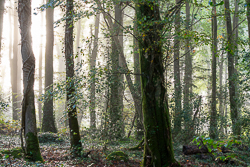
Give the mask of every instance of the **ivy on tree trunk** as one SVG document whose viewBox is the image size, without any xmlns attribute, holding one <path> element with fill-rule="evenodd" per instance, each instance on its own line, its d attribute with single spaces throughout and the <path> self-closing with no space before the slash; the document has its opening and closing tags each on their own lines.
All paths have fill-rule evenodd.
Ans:
<svg viewBox="0 0 250 167">
<path fill-rule="evenodd" d="M 140 36 L 139 45 L 141 74 L 142 100 L 143 115 L 144 119 L 145 139 L 143 162 L 143 166 L 170 166 L 174 164 L 179 165 L 174 158 L 174 154 L 172 144 L 171 128 L 168 109 L 169 108 L 165 108 L 164 102 L 166 90 L 165 91 L 164 82 L 163 53 L 162 48 L 163 43 L 161 34 L 163 29 L 161 22 L 160 16 L 159 5 L 156 1 L 139 1 L 136 5 L 136 12 L 138 29 Z"/>
</svg>

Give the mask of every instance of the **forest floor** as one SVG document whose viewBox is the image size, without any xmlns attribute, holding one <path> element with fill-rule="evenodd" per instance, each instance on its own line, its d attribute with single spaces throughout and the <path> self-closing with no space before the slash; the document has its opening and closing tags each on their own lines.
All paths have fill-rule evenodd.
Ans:
<svg viewBox="0 0 250 167">
<path fill-rule="evenodd" d="M 95 140 L 91 140 L 87 138 L 83 138 L 82 142 L 85 153 L 89 152 L 88 158 L 75 158 L 71 157 L 70 150 L 70 143 L 68 138 L 63 135 L 53 134 L 51 139 L 51 135 L 46 135 L 39 133 L 40 149 L 42 155 L 44 159 L 44 163 L 36 162 L 29 162 L 25 161 L 21 152 L 20 143 L 20 137 L 17 135 L 0 135 L 0 166 L 47 166 L 45 167 L 54 166 L 61 166 L 78 167 L 78 166 L 91 167 L 140 167 L 142 159 L 143 154 L 143 150 L 137 150 L 133 151 L 128 149 L 137 145 L 139 141 L 130 139 L 125 141 L 118 141 L 106 143 L 102 141 Z M 183 166 L 211 167 L 224 166 L 249 166 L 250 164 L 249 157 L 250 153 L 247 151 L 245 152 L 246 160 L 245 162 L 239 165 L 239 163 L 230 163 L 215 161 L 210 158 L 205 158 L 198 155 L 184 155 L 182 152 L 182 145 L 179 146 L 175 146 L 175 157 L 181 164 Z M 107 156 L 114 151 L 121 151 L 129 156 L 129 160 L 125 162 L 126 161 L 120 160 L 112 160 L 114 161 L 107 160 Z"/>
</svg>

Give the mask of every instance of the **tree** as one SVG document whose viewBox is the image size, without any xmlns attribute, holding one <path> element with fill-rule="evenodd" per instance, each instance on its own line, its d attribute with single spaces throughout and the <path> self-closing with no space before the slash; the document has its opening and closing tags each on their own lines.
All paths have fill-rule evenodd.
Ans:
<svg viewBox="0 0 250 167">
<path fill-rule="evenodd" d="M 235 82 L 234 55 L 234 54 L 233 35 L 231 22 L 230 9 L 230 5 L 229 0 L 224 0 L 225 12 L 226 23 L 227 35 L 227 41 L 228 47 L 227 45 L 228 63 L 228 71 L 229 89 L 229 93 L 230 109 L 230 113 L 231 117 L 233 134 L 236 136 L 239 136 L 241 132 L 240 131 L 240 126 L 238 126 L 239 117 L 237 107 L 236 101 Z"/>
<path fill-rule="evenodd" d="M 73 4 L 73 0 L 67 0 L 66 3 L 66 16 L 65 37 L 65 49 L 66 69 L 66 84 L 67 82 L 66 89 L 67 95 L 66 95 L 69 124 L 70 134 L 71 152 L 72 152 L 74 156 L 79 156 L 81 151 L 82 147 L 79 130 L 79 127 L 77 119 L 76 102 L 75 93 L 76 87 L 75 89 L 74 76 L 74 65 L 73 44 L 73 32 L 74 14 L 73 10 L 74 6 Z"/>
<path fill-rule="evenodd" d="M 23 92 L 22 113 L 22 129 L 24 130 L 24 134 L 26 145 L 25 152 L 28 158 L 33 161 L 43 161 L 40 151 L 38 139 L 37 135 L 36 120 L 34 100 L 34 83 L 35 63 L 35 59 L 32 48 L 32 42 L 30 29 L 31 29 L 31 0 L 18 0 L 18 12 L 21 34 L 21 49 L 23 64 L 23 84 L 24 88 Z"/>
<path fill-rule="evenodd" d="M 12 23 L 11 25 L 12 14 L 11 7 L 8 12 L 9 12 L 10 31 L 9 36 L 10 41 L 9 42 L 9 54 L 10 64 L 10 68 L 11 76 L 10 74 L 11 79 L 12 97 L 12 119 L 16 121 L 17 119 L 18 121 L 18 116 L 17 99 L 17 65 L 17 54 L 14 54 L 12 48 Z M 18 26 L 14 27 L 14 36 L 16 36 L 17 38 L 18 29 L 17 30 Z M 15 38 L 14 37 L 14 41 L 15 45 L 17 43 L 17 39 Z M 14 22 L 17 21 L 16 17 L 15 19 L 14 17 Z M 13 52 L 13 57 L 12 55 Z M 16 29 L 17 31 L 15 31 Z"/>
<path fill-rule="evenodd" d="M 2 36 L 3 26 L 3 22 L 4 8 L 5 0 L 0 0 L 0 59 L 1 57 L 1 50 L 2 44 L 1 46 L 2 42 L 1 44 Z"/>
<path fill-rule="evenodd" d="M 53 55 L 54 35 L 54 27 L 53 23 L 54 17 L 54 11 L 53 7 L 48 7 L 46 10 L 46 40 L 45 59 L 45 91 L 48 96 L 46 100 L 45 98 L 43 110 L 43 117 L 42 130 L 45 132 L 52 132 L 56 133 L 57 131 L 55 124 L 55 122 L 53 110 L 53 93 L 52 95 L 53 89 Z M 49 0 L 45 1 L 48 3 L 51 1 Z"/>
<path fill-rule="evenodd" d="M 178 164 L 174 158 L 172 143 L 171 128 L 168 108 L 165 108 L 164 102 L 165 97 L 164 72 L 163 64 L 162 37 L 161 33 L 163 29 L 160 16 L 159 5 L 157 1 L 139 1 L 136 5 L 136 12 L 138 29 L 140 36 L 139 44 L 140 60 L 141 77 L 143 118 L 144 119 L 145 139 L 143 161 L 143 166 L 170 166 L 174 164 L 178 167 Z"/>
<path fill-rule="evenodd" d="M 250 46 L 250 0 L 246 0 L 247 8 L 247 13 L 248 27 L 248 40 Z"/>
<path fill-rule="evenodd" d="M 42 87 L 42 71 L 43 55 L 43 39 L 42 41 L 43 34 L 41 34 L 40 48 L 39 59 L 39 99 L 42 95 L 43 90 Z M 40 100 L 38 103 L 38 108 L 39 124 L 41 128 L 42 126 L 42 103 Z M 43 26 L 44 22 L 44 16 L 45 15 L 41 14 L 41 27 Z M 44 3 L 44 0 L 41 2 Z"/>
<path fill-rule="evenodd" d="M 92 53 L 91 57 L 91 61 L 90 65 L 91 65 L 90 69 L 92 73 L 91 76 L 93 79 L 90 86 L 91 87 L 90 98 L 91 103 L 90 104 L 90 125 L 92 128 L 96 128 L 96 119 L 95 102 L 95 72 L 96 60 L 98 49 L 98 38 L 99 30 L 100 14 L 97 14 L 96 17 L 94 28 L 94 44 Z"/>
<path fill-rule="evenodd" d="M 209 133 L 211 138 L 213 139 L 217 138 L 217 121 L 216 116 L 217 118 L 216 100 L 216 65 L 217 47 L 217 23 L 216 10 L 216 6 L 213 6 L 212 13 L 212 96 L 211 109 L 210 126 Z M 216 4 L 216 0 L 213 0 L 213 4 Z"/>
<path fill-rule="evenodd" d="M 133 37 L 133 41 L 134 59 L 134 68 L 135 78 L 134 82 L 138 99 L 137 100 L 139 103 L 139 108 L 136 108 L 135 106 L 136 122 L 136 137 L 137 139 L 141 139 L 144 135 L 143 124 L 143 117 L 141 105 L 141 88 L 140 71 L 139 53 L 139 46 L 138 41 L 134 38 Z M 135 19 L 134 26 L 134 33 L 137 37 L 138 35 L 137 22 Z"/>
<path fill-rule="evenodd" d="M 189 138 L 192 137 L 193 137 L 193 133 L 189 133 L 189 132 L 191 128 L 192 114 L 191 97 L 190 99 L 191 92 L 192 82 L 191 84 L 192 76 L 192 57 L 190 53 L 191 44 L 190 41 L 191 40 L 188 34 L 190 34 L 190 5 L 189 0 L 186 0 L 186 20 L 185 24 L 186 32 L 187 35 L 185 41 L 185 71 L 184 80 L 183 97 L 184 95 L 183 104 L 184 115 L 185 129 L 186 135 L 190 135 L 185 137 Z"/>
<path fill-rule="evenodd" d="M 175 29 L 174 48 L 174 80 L 175 98 L 174 96 L 175 101 L 174 126 L 174 133 L 176 133 L 176 134 L 181 132 L 181 118 L 182 120 L 181 113 L 182 108 L 181 105 L 181 91 L 180 72 L 179 60 L 180 50 L 180 35 L 179 37 L 180 29 L 180 11 L 178 11 L 175 16 Z M 178 4 L 179 0 L 176 0 L 176 4 Z"/>
<path fill-rule="evenodd" d="M 112 40 L 112 47 L 111 58 L 112 70 L 111 83 L 111 87 L 110 116 L 111 123 L 110 132 L 111 132 L 113 137 L 116 138 L 121 138 L 122 136 L 122 122 L 123 124 L 122 118 L 121 101 L 119 98 L 119 90 L 121 86 L 121 81 L 119 75 L 122 75 L 118 73 L 120 73 L 119 66 L 119 52 L 123 52 L 123 49 L 119 50 L 116 45 L 117 45 L 113 39 Z M 115 8 L 115 22 L 113 28 L 111 32 L 111 36 L 117 36 L 118 39 L 121 29 L 119 23 L 121 23 L 122 19 L 122 12 L 121 5 L 116 2 L 114 2 Z"/>
<path fill-rule="evenodd" d="M 13 106 L 13 120 L 19 120 L 20 115 L 18 115 L 18 110 L 20 106 L 19 107 L 19 102 L 18 102 L 20 94 L 18 92 L 18 87 L 20 83 L 20 80 L 18 80 L 18 71 L 19 73 L 20 69 L 18 69 L 18 42 L 19 38 L 18 26 L 18 16 L 16 15 L 17 13 L 17 3 L 14 3 L 14 27 L 13 32 L 14 30 L 13 36 L 14 34 L 13 47 L 13 57 L 11 61 L 12 62 L 11 69 L 11 74 L 12 80 L 11 78 L 12 84 L 12 90 L 13 96 L 12 94 Z"/>
</svg>

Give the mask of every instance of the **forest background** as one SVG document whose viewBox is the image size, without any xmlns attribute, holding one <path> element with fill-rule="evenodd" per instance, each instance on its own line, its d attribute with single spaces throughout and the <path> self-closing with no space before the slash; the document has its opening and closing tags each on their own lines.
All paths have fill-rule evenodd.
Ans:
<svg viewBox="0 0 250 167">
<path fill-rule="evenodd" d="M 1 129 L 8 127 L 17 128 L 25 137 L 29 136 L 27 127 L 33 127 L 31 131 L 37 138 L 37 131 L 58 133 L 69 137 L 70 143 L 70 149 L 73 157 L 79 156 L 85 137 L 88 142 L 100 142 L 103 148 L 112 141 L 140 141 L 144 145 L 143 166 L 149 166 L 155 164 L 160 166 L 174 164 L 178 166 L 174 157 L 173 146 L 176 151 L 180 146 L 189 144 L 194 139 L 207 143 L 219 150 L 214 144 L 219 141 L 225 145 L 229 141 L 236 143 L 249 143 L 249 75 L 250 71 L 249 40 L 250 18 L 248 1 L 177 1 L 68 1 L 27 1 L 1 0 L 1 70 Z M 29 154 L 29 140 L 25 139 L 23 149 L 26 155 L 33 160 L 43 161 L 37 147 Z M 30 12 L 22 13 L 22 5 L 26 7 Z M 29 105 L 33 106 L 36 115 L 29 111 Z M 35 85 L 29 78 L 34 74 Z M 233 155 L 222 155 L 227 159 Z M 27 119 L 34 123 L 27 125 Z M 31 87 L 35 88 L 33 97 Z M 147 157 L 159 157 L 154 160 Z M 2 130 L 2 134 L 9 135 Z M 33 19 L 29 21 L 24 18 Z"/>
</svg>

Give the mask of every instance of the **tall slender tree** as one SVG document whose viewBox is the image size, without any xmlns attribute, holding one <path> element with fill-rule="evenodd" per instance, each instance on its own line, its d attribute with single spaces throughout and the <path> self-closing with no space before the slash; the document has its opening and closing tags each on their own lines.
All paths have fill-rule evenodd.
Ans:
<svg viewBox="0 0 250 167">
<path fill-rule="evenodd" d="M 65 49 L 66 69 L 66 84 L 67 82 L 66 89 L 67 93 L 66 97 L 67 101 L 67 107 L 69 122 L 70 135 L 71 151 L 72 152 L 74 156 L 79 156 L 82 148 L 82 145 L 80 139 L 79 127 L 77 119 L 76 102 L 75 93 L 74 74 L 74 65 L 73 44 L 73 35 L 74 13 L 73 9 L 74 7 L 73 0 L 67 0 L 66 3 L 66 16 L 65 37 Z"/>
<path fill-rule="evenodd" d="M 191 96 L 191 90 L 192 84 L 191 86 L 192 74 L 192 57 L 190 52 L 191 48 L 190 38 L 188 34 L 190 34 L 190 5 L 189 0 L 187 0 L 185 1 L 186 7 L 186 19 L 185 26 L 186 30 L 185 43 L 185 67 L 184 82 L 183 95 L 184 97 L 183 102 L 184 118 L 186 135 L 188 135 L 185 137 L 189 138 L 193 137 L 193 133 L 190 133 L 190 129 L 192 128 L 190 123 L 192 122 L 192 110 L 190 94 Z"/>
<path fill-rule="evenodd" d="M 250 0 L 246 0 L 247 8 L 247 13 L 248 27 L 248 40 L 250 46 Z"/>
<path fill-rule="evenodd" d="M 238 126 L 239 117 L 237 107 L 236 101 L 235 80 L 235 74 L 234 57 L 234 53 L 233 36 L 231 19 L 230 12 L 230 4 L 229 0 L 224 0 L 225 12 L 226 25 L 227 33 L 227 44 L 228 44 L 227 48 L 228 60 L 228 71 L 229 89 L 230 107 L 230 113 L 231 117 L 233 134 L 236 136 L 239 136 L 241 132 L 240 131 L 240 126 Z"/>
<path fill-rule="evenodd" d="M 17 6 L 17 3 L 14 3 L 13 15 L 14 23 L 14 27 L 13 32 L 14 30 L 13 36 L 14 34 L 13 43 L 13 56 L 11 62 L 12 60 L 11 78 L 12 76 L 12 91 L 13 95 L 12 96 L 14 109 L 13 107 L 13 119 L 15 120 L 19 120 L 20 116 L 18 113 L 20 106 L 19 107 L 20 102 L 18 101 L 19 99 L 20 94 L 18 92 L 18 87 L 20 80 L 18 80 L 18 71 L 19 73 L 20 69 L 18 69 L 18 42 L 19 38 L 18 25 Z"/>
<path fill-rule="evenodd" d="M 39 98 L 41 97 L 43 92 L 42 85 L 43 81 L 42 83 L 43 79 L 42 73 L 43 69 L 42 71 L 43 66 L 42 68 L 43 60 L 43 48 L 44 50 L 43 41 L 43 34 L 41 31 L 41 37 L 40 46 L 39 50 L 40 48 L 39 57 Z M 38 103 L 38 108 L 39 124 L 41 128 L 42 126 L 42 103 L 40 100 Z M 43 27 L 44 21 L 44 16 L 42 12 L 41 14 L 41 27 Z M 42 3 L 44 3 L 44 0 L 42 0 Z"/>
<path fill-rule="evenodd" d="M 53 24 L 54 18 L 54 11 L 53 6 L 51 6 L 46 9 L 46 40 L 45 59 L 45 91 L 48 96 L 45 100 L 44 102 L 43 113 L 43 117 L 42 130 L 45 132 L 52 132 L 56 133 L 57 131 L 55 124 L 55 120 L 53 110 L 53 56 L 54 36 L 54 28 Z M 46 3 L 48 3 L 52 0 L 47 0 Z"/>
<path fill-rule="evenodd" d="M 90 86 L 91 87 L 90 98 L 91 102 L 90 111 L 90 123 L 92 128 L 96 128 L 96 114 L 95 103 L 96 105 L 95 98 L 95 74 L 96 60 L 98 49 L 98 42 L 99 28 L 100 18 L 100 14 L 97 14 L 95 19 L 94 32 L 94 37 L 93 50 L 91 56 L 91 64 L 90 62 L 91 67 L 90 68 L 92 73 L 91 76 L 93 79 Z"/>
<path fill-rule="evenodd" d="M 140 71 L 139 53 L 139 46 L 138 41 L 134 38 L 133 37 L 133 41 L 134 63 L 134 69 L 135 77 L 134 82 L 138 99 L 137 100 L 139 103 L 139 108 L 136 108 L 135 106 L 136 118 L 136 137 L 137 139 L 141 139 L 144 135 L 143 124 L 143 117 L 141 105 L 141 88 Z M 137 22 L 135 19 L 134 26 L 134 33 L 137 37 L 138 35 Z"/>
<path fill-rule="evenodd" d="M 138 1 L 136 4 L 136 10 L 138 30 L 140 35 L 139 38 L 140 63 L 142 88 L 142 102 L 144 123 L 145 135 L 144 137 L 145 139 L 143 161 L 143 166 L 172 166 L 174 163 L 177 167 L 178 164 L 174 158 L 172 143 L 171 128 L 168 108 L 165 108 L 164 101 L 165 103 L 165 91 L 166 93 L 164 82 L 163 54 L 162 47 L 162 34 L 163 26 L 161 25 L 161 21 L 158 1 Z"/>
<path fill-rule="evenodd" d="M 23 64 L 23 84 L 24 88 L 23 92 L 22 113 L 22 129 L 24 130 L 24 134 L 26 145 L 25 152 L 28 158 L 34 161 L 43 161 L 40 151 L 38 139 L 37 135 L 36 120 L 34 100 L 34 83 L 35 63 L 35 59 L 32 48 L 31 27 L 31 0 L 18 0 L 18 11 L 19 19 L 21 34 L 21 49 Z"/>
<path fill-rule="evenodd" d="M 181 112 L 182 109 L 181 104 L 181 91 L 180 72 L 179 58 L 180 52 L 180 35 L 179 37 L 180 29 L 180 11 L 178 11 L 175 16 L 175 29 L 174 48 L 174 80 L 175 98 L 174 96 L 175 102 L 175 107 L 174 126 L 174 133 L 178 133 L 181 132 L 181 119 L 182 121 Z M 178 4 L 180 0 L 176 0 L 176 4 Z"/>
<path fill-rule="evenodd" d="M 210 132 L 210 137 L 213 139 L 217 138 L 218 135 L 217 130 L 217 119 L 216 98 L 216 65 L 217 47 L 217 21 L 216 10 L 216 6 L 213 6 L 212 11 L 212 93 L 211 110 L 210 125 L 209 134 Z M 212 0 L 213 4 L 216 4 L 216 0 Z"/>
<path fill-rule="evenodd" d="M 119 52 L 122 52 L 122 48 L 121 50 L 118 49 L 114 40 L 112 40 L 112 47 L 111 60 L 112 64 L 111 89 L 111 93 L 110 110 L 111 130 L 110 130 L 112 138 L 121 138 L 122 136 L 122 117 L 121 106 L 119 98 L 119 89 L 121 85 L 121 83 L 119 75 L 120 70 L 119 69 Z M 116 2 L 114 2 L 115 10 L 115 18 L 116 22 L 114 24 L 111 36 L 115 35 L 119 39 L 119 34 L 121 30 L 120 27 L 119 23 L 121 23 L 122 12 L 121 5 Z M 119 44 L 121 42 L 118 40 Z"/>
</svg>

